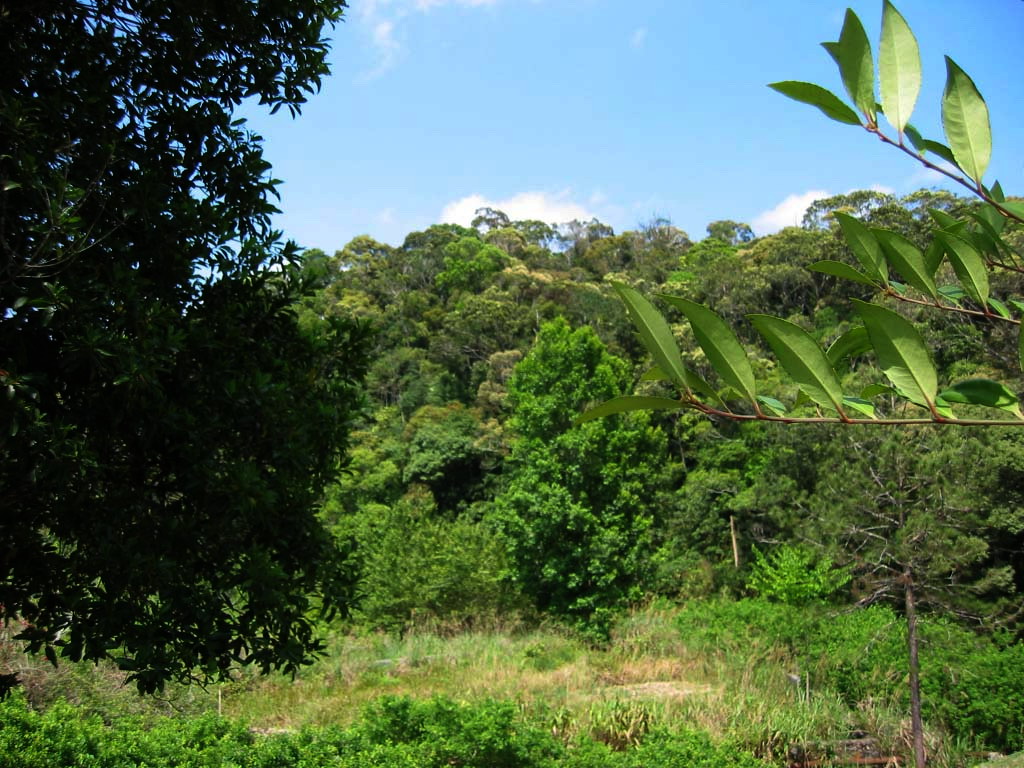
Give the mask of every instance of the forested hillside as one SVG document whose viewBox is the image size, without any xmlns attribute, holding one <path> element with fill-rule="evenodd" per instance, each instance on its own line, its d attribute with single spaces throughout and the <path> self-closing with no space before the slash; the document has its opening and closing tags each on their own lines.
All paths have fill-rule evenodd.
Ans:
<svg viewBox="0 0 1024 768">
<path fill-rule="evenodd" d="M 575 418 L 590 405 L 634 389 L 656 391 L 662 385 L 640 381 L 652 365 L 626 318 L 612 282 L 704 302 L 728 320 L 754 355 L 759 379 L 777 380 L 776 392 L 796 392 L 744 316 L 763 311 L 796 322 L 826 345 L 854 322 L 850 297 L 869 297 L 871 289 L 806 269 L 823 258 L 856 264 L 833 214 L 838 211 L 901 233 L 923 250 L 931 234 L 929 209 L 965 216 L 975 203 L 940 191 L 922 190 L 901 199 L 868 190 L 822 200 L 810 207 L 801 227 L 755 239 L 747 225 L 717 220 L 698 243 L 663 219 L 617 235 L 598 221 L 557 226 L 509 220 L 501 211 L 481 210 L 471 229 L 445 224 L 410 234 L 398 248 L 358 237 L 332 256 L 313 252 L 306 263 L 323 287 L 301 312 L 366 320 L 374 329 L 374 351 L 366 385 L 366 405 L 343 480 L 330 491 L 322 513 L 350 556 L 359 584 L 355 613 L 372 626 L 397 630 L 428 621 L 461 626 L 510 611 L 556 616 L 600 638 L 614 613 L 643 599 L 755 594 L 751 564 L 784 552 L 810 565 L 831 562 L 849 578 L 828 581 L 836 603 L 854 605 L 900 598 L 896 584 L 907 563 L 927 577 L 919 588 L 931 609 L 987 629 L 1015 625 L 1022 575 L 1021 438 L 1015 431 L 924 428 L 898 430 L 716 423 L 691 412 L 623 415 L 573 426 Z M 923 326 L 942 381 L 979 376 L 1020 384 L 1014 338 L 982 320 L 905 305 L 902 309 Z M 687 364 L 701 373 L 709 370 L 687 324 L 673 318 Z M 855 390 L 868 384 L 860 358 L 853 358 L 844 384 Z M 1018 274 L 993 286 L 993 295 L 1010 298 L 1022 292 Z"/>
</svg>

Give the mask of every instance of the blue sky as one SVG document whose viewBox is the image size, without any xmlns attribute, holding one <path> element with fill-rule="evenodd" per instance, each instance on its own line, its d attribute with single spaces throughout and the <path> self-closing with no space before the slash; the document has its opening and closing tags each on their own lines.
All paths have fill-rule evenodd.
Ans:
<svg viewBox="0 0 1024 768">
<path fill-rule="evenodd" d="M 556 0 L 351 0 L 346 20 L 333 31 L 332 75 L 296 120 L 246 111 L 251 127 L 265 137 L 265 152 L 282 184 L 278 226 L 302 245 L 333 252 L 361 233 L 398 245 L 407 233 L 445 220 L 467 224 L 476 206 L 489 205 L 506 210 L 513 218 L 536 218 L 553 223 L 594 216 L 622 232 L 661 215 L 699 240 L 709 221 L 725 218 L 748 222 L 762 235 L 796 220 L 814 197 L 872 187 L 903 194 L 920 187 L 943 186 L 941 179 L 858 128 L 833 123 L 813 108 L 790 101 L 765 86 L 777 80 L 807 80 L 843 93 L 835 66 L 818 42 L 837 39 L 847 3 L 826 1 Z M 1024 194 L 1024 81 L 1021 77 L 1024 6 L 1022 0 L 899 0 L 896 4 L 918 37 L 924 68 L 924 87 L 912 120 L 926 137 L 943 140 L 939 110 L 947 53 L 972 76 L 990 106 L 994 138 L 993 158 L 985 181 L 1000 180 L 1008 193 Z M 852 3 L 877 48 L 882 0 Z"/>
</svg>

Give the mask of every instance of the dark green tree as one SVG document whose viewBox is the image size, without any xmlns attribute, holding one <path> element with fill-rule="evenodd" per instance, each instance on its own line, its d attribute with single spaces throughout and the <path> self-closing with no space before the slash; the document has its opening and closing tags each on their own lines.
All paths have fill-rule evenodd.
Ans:
<svg viewBox="0 0 1024 768">
<path fill-rule="evenodd" d="M 642 594 L 650 566 L 651 528 L 659 507 L 659 493 L 666 488 L 665 435 L 644 416 L 572 425 L 573 418 L 583 404 L 619 393 L 630 381 L 626 362 L 609 354 L 594 332 L 586 327 L 573 331 L 563 319 L 544 324 L 531 351 L 516 368 L 509 384 L 509 400 L 513 413 L 510 423 L 516 435 L 507 464 L 507 485 L 495 500 L 492 518 L 507 539 L 518 584 L 540 609 L 566 616 L 599 631 L 606 629 L 613 611 Z"/>
<path fill-rule="evenodd" d="M 6 392 L 0 403 L 0 619 L 19 624 L 30 649 L 73 659 L 115 659 L 144 692 L 158 689 L 169 679 L 221 679 L 237 664 L 294 671 L 322 647 L 314 634 L 315 608 L 346 605 L 348 585 L 333 546 L 313 512 L 319 493 L 339 468 L 365 362 L 363 327 L 335 318 L 298 321 L 293 307 L 311 284 L 296 265 L 299 249 L 271 229 L 275 186 L 259 141 L 234 114 L 245 99 L 296 113 L 328 72 L 326 31 L 341 17 L 344 0 L 206 2 L 134 0 L 11 2 L 0 2 L 0 384 Z"/>
</svg>

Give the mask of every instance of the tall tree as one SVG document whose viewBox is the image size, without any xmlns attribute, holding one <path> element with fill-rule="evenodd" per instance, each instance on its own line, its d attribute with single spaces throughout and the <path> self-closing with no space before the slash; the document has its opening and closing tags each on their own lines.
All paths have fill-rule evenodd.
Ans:
<svg viewBox="0 0 1024 768">
<path fill-rule="evenodd" d="M 223 678 L 236 663 L 294 670 L 319 649 L 311 608 L 345 604 L 347 587 L 332 547 L 313 510 L 318 494 L 338 466 L 365 361 L 362 327 L 336 318 L 299 324 L 292 307 L 310 285 L 295 265 L 299 251 L 270 228 L 275 187 L 257 137 L 234 114 L 245 99 L 296 113 L 328 72 L 326 31 L 342 16 L 344 0 L 256 1 L 57 0 L 31 3 L 0 1 L 0 382 L 7 393 L 0 405 L 0 619 L 19 622 L 32 650 L 79 659 L 115 658 L 145 692 L 160 688 L 168 678 Z"/>
<path fill-rule="evenodd" d="M 510 423 L 516 435 L 507 464 L 507 484 L 495 500 L 493 518 L 508 541 L 518 585 L 542 609 L 566 616 L 599 631 L 606 630 L 613 610 L 642 594 L 649 565 L 651 527 L 659 506 L 658 492 L 665 489 L 665 437 L 645 416 L 573 426 L 572 418 L 584 403 L 619 393 L 629 380 L 625 362 L 609 354 L 593 331 L 585 327 L 574 331 L 561 319 L 544 324 L 530 353 L 518 364 L 509 383 L 509 400 L 513 413 Z"/>
</svg>

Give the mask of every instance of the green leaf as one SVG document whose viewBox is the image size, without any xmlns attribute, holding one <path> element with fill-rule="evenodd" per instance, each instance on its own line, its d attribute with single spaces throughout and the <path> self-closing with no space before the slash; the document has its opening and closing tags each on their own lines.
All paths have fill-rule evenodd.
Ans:
<svg viewBox="0 0 1024 768">
<path fill-rule="evenodd" d="M 867 400 L 851 397 L 844 397 L 843 400 L 844 405 L 865 415 L 872 419 L 876 418 L 875 409 L 874 405 Z"/>
<path fill-rule="evenodd" d="M 942 119 L 946 137 L 957 165 L 972 179 L 980 184 L 990 160 L 992 144 L 988 108 L 973 81 L 950 57 L 946 56 L 947 79 L 942 102 Z"/>
<path fill-rule="evenodd" d="M 989 297 L 988 302 L 988 306 L 998 315 L 1004 319 L 1011 320 L 1011 314 L 1005 304 L 996 298 Z"/>
<path fill-rule="evenodd" d="M 928 208 L 928 215 L 933 219 L 940 228 L 952 230 L 966 226 L 965 222 L 960 221 L 943 210 L 936 208 Z"/>
<path fill-rule="evenodd" d="M 940 243 L 935 238 L 930 242 L 923 255 L 925 266 L 929 274 L 934 278 L 943 260 L 944 251 Z"/>
<path fill-rule="evenodd" d="M 840 362 L 857 357 L 871 350 L 871 345 L 865 326 L 854 326 L 834 340 L 827 350 L 826 355 L 830 363 L 834 368 L 838 366 Z"/>
<path fill-rule="evenodd" d="M 835 63 L 839 65 L 840 61 L 839 56 L 839 45 L 838 41 L 830 41 L 826 42 L 822 42 L 821 45 L 826 51 Z"/>
<path fill-rule="evenodd" d="M 882 384 L 872 384 L 864 388 L 861 393 L 861 398 L 866 399 L 872 398 L 882 394 L 886 394 L 891 395 L 898 394 L 896 390 L 891 386 Z"/>
<path fill-rule="evenodd" d="M 872 123 L 876 121 L 874 88 L 874 67 L 870 45 L 866 32 L 858 17 L 851 9 L 847 9 L 838 44 L 838 63 L 843 82 L 849 96 L 859 110 Z"/>
<path fill-rule="evenodd" d="M 939 287 L 938 291 L 941 297 L 945 298 L 952 303 L 958 305 L 967 295 L 962 287 L 950 285 L 951 286 L 943 286 Z"/>
<path fill-rule="evenodd" d="M 681 389 L 687 388 L 681 357 L 673 335 L 665 319 L 653 306 L 650 302 L 634 289 L 620 283 L 613 283 L 613 287 L 619 294 L 626 306 L 628 315 L 638 331 L 641 341 L 654 360 L 655 365 L 663 371 L 675 385 Z"/>
<path fill-rule="evenodd" d="M 912 242 L 899 233 L 882 229 L 872 229 L 890 263 L 911 286 L 934 299 L 938 298 L 934 280 L 922 253 Z"/>
<path fill-rule="evenodd" d="M 869 227 L 853 216 L 837 211 L 834 215 L 841 228 L 849 246 L 869 276 L 882 283 L 886 283 L 888 278 L 886 263 L 879 243 Z"/>
<path fill-rule="evenodd" d="M 831 260 L 824 260 L 810 264 L 807 268 L 810 270 L 838 277 L 849 280 L 875 288 L 879 288 L 879 284 L 855 268 L 845 263 Z"/>
<path fill-rule="evenodd" d="M 904 18 L 889 1 L 885 0 L 883 6 L 882 27 L 879 51 L 879 74 L 881 99 L 884 113 L 889 121 L 898 132 L 902 133 L 913 111 L 921 87 L 921 66 L 918 45 L 915 37 Z"/>
<path fill-rule="evenodd" d="M 955 384 L 941 393 L 940 397 L 948 402 L 969 404 L 995 408 L 1009 412 L 1020 418 L 1024 419 L 1017 396 L 1003 384 L 992 380 L 979 378 L 966 380 Z"/>
<path fill-rule="evenodd" d="M 684 375 L 684 380 L 688 387 L 695 393 L 702 394 L 707 398 L 720 403 L 721 399 L 718 395 L 702 377 L 684 367 L 683 371 Z"/>
<path fill-rule="evenodd" d="M 879 365 L 885 375 L 896 388 L 906 392 L 909 399 L 918 398 L 929 406 L 934 407 L 937 388 L 937 376 L 923 339 L 913 324 L 895 312 L 874 304 L 852 299 L 853 303 L 861 316 L 878 359 Z"/>
<path fill-rule="evenodd" d="M 976 212 L 969 215 L 985 227 L 993 237 L 998 237 L 1005 226 L 1006 220 L 1004 216 L 991 205 L 985 204 Z"/>
<path fill-rule="evenodd" d="M 3 191 L 5 192 L 13 190 L 21 187 L 22 185 L 18 182 L 8 180 L 3 183 Z"/>
<path fill-rule="evenodd" d="M 661 298 L 681 311 L 689 320 L 696 339 L 707 357 L 709 362 L 725 383 L 752 402 L 755 402 L 756 390 L 754 376 L 745 352 L 732 331 L 724 321 L 708 308 L 682 298 L 662 295 Z"/>
<path fill-rule="evenodd" d="M 940 230 L 935 233 L 935 241 L 940 243 L 950 260 L 963 288 L 971 299 L 984 308 L 987 304 L 989 293 L 988 273 L 983 259 L 974 246 L 952 233 Z"/>
<path fill-rule="evenodd" d="M 999 181 L 998 180 L 991 186 L 990 195 L 993 200 L 1000 203 L 1005 201 L 1005 196 L 1003 190 Z"/>
<path fill-rule="evenodd" d="M 810 335 L 800 327 L 786 320 L 764 314 L 753 314 L 747 316 L 754 328 L 764 337 L 786 371 L 794 380 L 799 388 L 821 407 L 836 409 L 842 416 L 842 390 L 834 369 L 823 351 Z"/>
<path fill-rule="evenodd" d="M 1020 220 L 1024 222 L 1024 202 L 1016 201 L 1005 201 L 1000 203 L 1001 206 Z"/>
<path fill-rule="evenodd" d="M 1006 303 L 1012 306 L 1020 312 L 1024 313 L 1024 301 L 1019 300 L 1015 299 L 1009 299 Z"/>
<path fill-rule="evenodd" d="M 922 145 L 924 150 L 932 153 L 945 160 L 952 165 L 957 165 L 956 160 L 951 149 L 942 143 L 926 139 L 922 139 Z"/>
<path fill-rule="evenodd" d="M 659 366 L 656 365 L 652 367 L 640 377 L 640 381 L 661 381 L 670 382 L 671 380 Z"/>
<path fill-rule="evenodd" d="M 589 409 L 575 419 L 573 424 L 579 424 L 616 414 L 635 411 L 668 410 L 679 410 L 690 406 L 681 401 L 668 398 L 647 396 L 623 395 L 611 399 Z"/>
<path fill-rule="evenodd" d="M 782 81 L 769 84 L 769 87 L 790 98 L 816 107 L 828 117 L 841 123 L 860 126 L 862 121 L 851 108 L 831 92 L 814 84 L 797 81 Z"/>
<path fill-rule="evenodd" d="M 918 153 L 923 155 L 925 151 L 924 142 L 925 141 L 918 130 L 913 126 L 911 124 L 907 123 L 904 128 L 904 133 L 913 147 Z"/>
<path fill-rule="evenodd" d="M 763 395 L 758 395 L 757 400 L 776 416 L 783 416 L 786 414 L 787 410 L 784 404 L 775 398 Z"/>
<path fill-rule="evenodd" d="M 1024 324 L 1018 327 L 1021 329 L 1018 336 L 1018 362 L 1022 371 L 1024 371 Z"/>
</svg>

